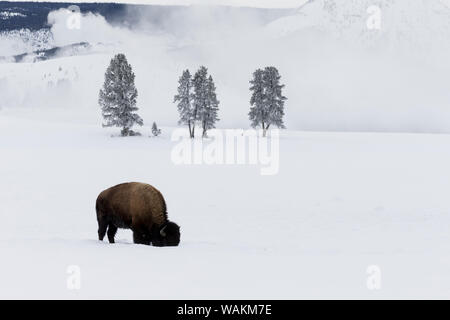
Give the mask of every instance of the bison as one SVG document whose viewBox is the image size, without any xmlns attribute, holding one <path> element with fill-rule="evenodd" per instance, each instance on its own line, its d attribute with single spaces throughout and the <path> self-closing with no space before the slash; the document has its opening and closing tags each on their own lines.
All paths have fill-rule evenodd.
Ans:
<svg viewBox="0 0 450 320">
<path fill-rule="evenodd" d="M 148 184 L 132 182 L 117 185 L 101 192 L 96 201 L 96 209 L 98 225 L 98 237 L 101 242 L 107 232 L 109 242 L 114 244 L 114 238 L 118 228 L 132 229 L 133 233 L 133 243 L 158 246 L 177 246 L 180 241 L 180 229 L 177 224 L 168 220 L 165 200 L 159 190 Z"/>
</svg>

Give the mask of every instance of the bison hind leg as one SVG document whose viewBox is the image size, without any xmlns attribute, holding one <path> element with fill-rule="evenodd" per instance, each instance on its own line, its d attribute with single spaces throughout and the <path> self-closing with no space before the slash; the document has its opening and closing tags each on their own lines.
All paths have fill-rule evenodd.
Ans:
<svg viewBox="0 0 450 320">
<path fill-rule="evenodd" d="M 107 222 L 103 220 L 99 220 L 98 223 L 99 226 L 98 231 L 98 236 L 100 241 L 103 241 L 105 235 L 107 231 L 108 225 L 108 223 Z"/>
<path fill-rule="evenodd" d="M 150 245 L 151 241 L 151 239 L 150 234 L 147 233 L 134 230 L 133 231 L 133 241 L 135 244 L 139 244 Z"/>
<path fill-rule="evenodd" d="M 115 243 L 114 237 L 115 237 L 117 231 L 117 227 L 114 225 L 110 223 L 108 227 L 107 236 L 108 234 L 108 239 L 110 243 Z"/>
</svg>

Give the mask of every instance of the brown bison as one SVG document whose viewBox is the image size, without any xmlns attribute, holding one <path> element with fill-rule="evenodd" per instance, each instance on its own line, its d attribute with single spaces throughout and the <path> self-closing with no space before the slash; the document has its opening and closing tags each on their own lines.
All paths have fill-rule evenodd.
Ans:
<svg viewBox="0 0 450 320">
<path fill-rule="evenodd" d="M 99 239 L 101 242 L 107 232 L 109 243 L 114 243 L 114 238 L 118 228 L 132 229 L 133 233 L 133 239 L 134 243 L 158 246 L 177 246 L 180 241 L 180 229 L 177 224 L 168 220 L 167 215 L 166 203 L 161 193 L 155 188 L 147 184 L 133 182 L 121 184 L 110 188 L 100 193 L 97 199 L 96 204 L 97 219 L 99 227 L 98 232 Z"/>
</svg>

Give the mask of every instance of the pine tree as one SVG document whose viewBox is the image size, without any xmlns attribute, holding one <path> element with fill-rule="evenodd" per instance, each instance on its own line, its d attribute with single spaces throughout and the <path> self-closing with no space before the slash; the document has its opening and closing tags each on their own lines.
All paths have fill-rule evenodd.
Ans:
<svg viewBox="0 0 450 320">
<path fill-rule="evenodd" d="M 195 125 L 195 119 L 193 114 L 193 110 L 192 101 L 193 99 L 191 74 L 190 74 L 189 70 L 184 70 L 182 75 L 179 79 L 179 85 L 177 91 L 177 93 L 174 97 L 174 103 L 178 102 L 177 107 L 180 115 L 180 119 L 178 123 L 182 125 L 188 125 L 190 137 L 193 138 L 193 128 Z"/>
<path fill-rule="evenodd" d="M 158 136 L 161 134 L 161 129 L 158 129 L 156 122 L 153 122 L 152 127 L 152 132 L 153 136 L 157 137 Z"/>
<path fill-rule="evenodd" d="M 193 86 L 194 90 L 193 97 L 193 112 L 192 117 L 195 122 L 200 121 L 198 122 L 202 123 L 204 115 L 206 111 L 208 104 L 209 99 L 207 89 L 207 67 L 201 66 L 194 76 L 193 81 Z M 192 137 L 194 137 L 195 131 L 195 126 L 192 131 Z"/>
<path fill-rule="evenodd" d="M 219 120 L 218 116 L 219 104 L 216 93 L 216 88 L 212 76 L 209 76 L 205 83 L 207 101 L 206 106 L 202 114 L 202 119 L 203 137 L 207 137 L 207 130 L 215 128 L 215 123 Z"/>
<path fill-rule="evenodd" d="M 284 104 L 287 98 L 281 94 L 284 87 L 285 86 L 280 84 L 281 77 L 278 71 L 275 67 L 267 67 L 263 70 L 259 69 L 254 72 L 253 78 L 250 82 L 251 86 L 249 90 L 253 91 L 250 103 L 252 107 L 250 109 L 249 116 L 252 128 L 260 126 L 263 130 L 263 136 L 266 136 L 267 131 L 272 124 L 280 128 L 285 128 L 283 121 L 284 113 Z"/>
<path fill-rule="evenodd" d="M 131 66 L 128 62 L 124 54 L 118 54 L 112 59 L 110 64 L 105 73 L 105 79 L 103 87 L 100 91 L 99 98 L 99 102 L 105 122 L 102 126 L 107 127 L 115 126 L 122 128 L 121 134 L 124 136 L 137 135 L 130 129 L 136 124 L 143 126 L 143 119 L 135 112 L 139 109 L 136 106 L 138 93 L 134 83 L 135 77 Z"/>
<path fill-rule="evenodd" d="M 266 100 L 268 111 L 267 130 L 270 125 L 274 125 L 278 127 L 283 129 L 285 128 L 283 120 L 284 114 L 284 104 L 287 99 L 282 93 L 282 89 L 286 86 L 280 84 L 281 77 L 278 71 L 275 67 L 266 67 L 265 70 L 263 80 L 264 86 L 266 89 Z"/>
<path fill-rule="evenodd" d="M 265 115 L 264 117 L 265 112 L 264 108 L 265 104 L 263 79 L 264 71 L 258 68 L 253 74 L 253 78 L 250 82 L 251 85 L 250 90 L 253 92 L 250 101 L 251 109 L 250 107 L 249 117 L 251 121 L 251 127 L 255 128 L 261 125 L 264 130 L 265 128 L 265 121 L 264 123 Z"/>
</svg>

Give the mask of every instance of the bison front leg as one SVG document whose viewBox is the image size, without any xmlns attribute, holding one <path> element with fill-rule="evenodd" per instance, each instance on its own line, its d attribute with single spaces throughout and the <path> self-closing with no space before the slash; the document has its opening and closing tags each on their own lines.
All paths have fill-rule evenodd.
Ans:
<svg viewBox="0 0 450 320">
<path fill-rule="evenodd" d="M 107 233 L 109 242 L 111 243 L 115 243 L 115 242 L 114 238 L 117 231 L 117 227 L 112 224 L 109 224 Z"/>
<path fill-rule="evenodd" d="M 133 241 L 135 244 L 139 244 L 150 245 L 151 241 L 150 233 L 149 235 L 148 233 L 135 230 L 133 230 Z"/>
</svg>

